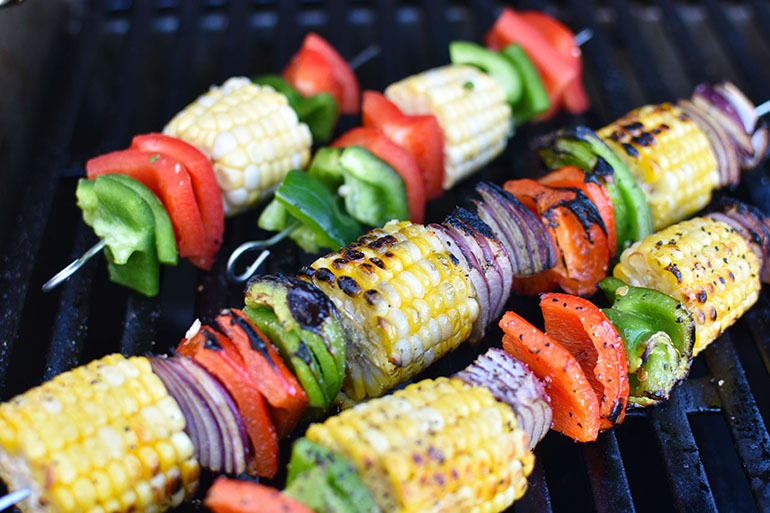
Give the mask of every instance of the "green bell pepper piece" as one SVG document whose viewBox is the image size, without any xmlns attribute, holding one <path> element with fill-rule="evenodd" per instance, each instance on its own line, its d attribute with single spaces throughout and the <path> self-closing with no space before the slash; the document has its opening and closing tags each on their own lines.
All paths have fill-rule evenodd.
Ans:
<svg viewBox="0 0 770 513">
<path fill-rule="evenodd" d="M 276 200 L 281 203 L 292 217 L 298 220 L 315 234 L 317 238 L 314 242 L 319 247 L 323 247 L 335 251 L 357 238 L 363 230 L 360 224 L 354 219 L 340 211 L 335 199 L 329 190 L 317 179 L 308 173 L 298 170 L 293 170 L 288 173 L 275 193 Z"/>
<path fill-rule="evenodd" d="M 259 276 L 250 281 L 245 293 L 246 314 L 253 317 L 259 328 L 264 323 L 269 336 L 290 361 L 297 364 L 308 363 L 307 352 L 311 351 L 313 358 L 308 366 L 312 372 L 324 395 L 324 404 L 310 404 L 324 408 L 339 394 L 345 376 L 346 340 L 336 308 L 329 298 L 313 285 L 303 280 L 278 274 L 279 275 Z"/>
<path fill-rule="evenodd" d="M 318 362 L 305 345 L 300 345 L 300 338 L 284 333 L 279 317 L 273 311 L 267 308 L 255 308 L 247 307 L 242 310 L 271 341 L 279 350 L 281 356 L 295 375 L 308 396 L 309 406 L 318 413 L 326 409 L 330 401 L 324 386 L 318 381 L 321 376 Z"/>
<path fill-rule="evenodd" d="M 479 68 L 500 84 L 506 94 L 506 100 L 512 106 L 518 103 L 522 96 L 522 78 L 513 63 L 500 54 L 475 43 L 467 41 L 452 41 L 449 46 L 450 59 L 453 64 L 466 64 Z"/>
<path fill-rule="evenodd" d="M 130 187 L 140 195 L 149 205 L 153 213 L 155 224 L 155 237 L 158 259 L 162 264 L 171 265 L 177 265 L 178 261 L 178 255 L 175 237 L 172 224 L 165 208 L 157 196 L 148 188 L 140 182 L 128 176 L 119 174 L 109 174 L 110 178 L 117 180 Z"/>
<path fill-rule="evenodd" d="M 101 176 L 94 180 L 81 179 L 76 190 L 78 205 L 83 212 L 84 220 L 106 244 L 104 251 L 111 280 L 148 296 L 156 296 L 159 288 L 159 265 L 155 235 L 155 222 L 152 208 L 133 188 L 109 176 Z"/>
<path fill-rule="evenodd" d="M 522 83 L 522 94 L 518 102 L 513 105 L 513 114 L 514 126 L 519 126 L 549 109 L 551 103 L 542 81 L 535 67 L 525 52 L 518 44 L 514 43 L 504 48 L 500 54 L 510 62 L 518 73 Z"/>
<path fill-rule="evenodd" d="M 359 509 L 336 490 L 332 486 L 327 480 L 323 471 L 319 468 L 314 467 L 299 475 L 283 490 L 284 494 L 298 500 L 314 512 L 331 513 L 358 513 Z"/>
<path fill-rule="evenodd" d="M 315 143 L 323 143 L 329 141 L 333 135 L 338 116 L 338 105 L 333 96 L 327 93 L 321 93 L 305 98 L 286 81 L 278 75 L 269 74 L 257 77 L 252 81 L 259 85 L 268 85 L 286 96 L 290 106 L 297 114 L 300 121 L 308 125 Z"/>
<path fill-rule="evenodd" d="M 603 310 L 623 338 L 628 360 L 630 393 L 629 402 L 639 406 L 646 406 L 667 398 L 673 386 L 687 376 L 692 358 L 692 350 L 695 338 L 695 326 L 693 318 L 681 302 L 656 290 L 630 286 L 621 280 L 609 277 L 600 281 L 599 286 L 613 304 L 611 308 Z"/>
<path fill-rule="evenodd" d="M 287 485 L 290 486 L 307 472 L 317 468 L 324 475 L 325 479 L 338 494 L 358 507 L 354 510 L 363 513 L 375 513 L 380 511 L 369 490 L 361 480 L 353 466 L 335 452 L 303 437 L 299 439 L 294 443 L 288 468 Z"/>
<path fill-rule="evenodd" d="M 340 158 L 340 164 L 344 172 L 344 185 L 340 187 L 347 212 L 355 219 L 368 226 L 381 226 L 394 219 L 401 220 L 409 220 L 409 214 L 404 181 L 398 173 L 388 164 L 363 147 L 351 146 L 344 149 Z"/>
</svg>

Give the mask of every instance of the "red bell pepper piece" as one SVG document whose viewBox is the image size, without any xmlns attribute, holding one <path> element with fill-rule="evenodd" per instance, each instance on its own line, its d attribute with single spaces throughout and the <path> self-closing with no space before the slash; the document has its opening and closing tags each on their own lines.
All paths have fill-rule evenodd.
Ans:
<svg viewBox="0 0 770 513">
<path fill-rule="evenodd" d="M 330 145 L 334 147 L 362 146 L 382 160 L 388 163 L 401 177 L 405 184 L 410 220 L 416 223 L 421 223 L 424 218 L 426 200 L 423 177 L 415 160 L 409 152 L 391 140 L 378 130 L 370 127 L 357 127 L 343 134 Z"/>
<path fill-rule="evenodd" d="M 390 139 L 408 151 L 414 158 L 422 173 L 427 201 L 443 195 L 444 160 L 443 147 L 444 140 L 441 128 L 435 116 L 431 115 L 406 115 L 393 103 L 382 94 L 375 91 L 364 91 L 363 95 L 362 110 L 363 126 L 372 127 L 381 131 Z"/>
<path fill-rule="evenodd" d="M 595 394 L 578 361 L 558 342 L 549 337 L 514 312 L 509 311 L 505 313 L 499 324 L 504 333 L 502 341 L 503 348 L 517 359 L 527 364 L 534 374 L 543 381 L 553 409 L 553 428 L 578 441 L 586 442 L 596 440 L 600 426 L 599 403 Z"/>
<path fill-rule="evenodd" d="M 239 309 L 229 309 L 216 318 L 217 324 L 231 342 L 243 361 L 245 369 L 271 407 L 271 415 L 279 437 L 283 437 L 292 432 L 308 405 L 307 395 L 295 377 L 285 364 L 278 351 L 264 334 Z M 228 346 L 224 346 L 227 352 Z"/>
<path fill-rule="evenodd" d="M 551 101 L 551 109 L 546 113 L 538 117 L 538 119 L 547 119 L 555 113 L 561 104 L 564 92 L 578 76 L 579 70 L 575 65 L 574 60 L 566 57 L 559 52 L 548 35 L 544 34 L 539 27 L 533 25 L 519 13 L 510 8 L 505 8 L 492 27 L 487 33 L 484 40 L 486 46 L 497 51 L 513 43 L 519 44 L 524 50 L 538 71 Z"/>
<path fill-rule="evenodd" d="M 325 58 L 323 54 L 315 50 L 308 49 L 303 46 L 294 56 L 283 70 L 282 77 L 305 98 L 321 93 L 327 93 L 333 96 L 339 106 L 341 100 L 343 96 L 342 87 L 335 77 L 331 63 Z"/>
<path fill-rule="evenodd" d="M 329 93 L 336 99 L 341 113 L 346 114 L 358 114 L 360 106 L 360 89 L 356 75 L 348 63 L 325 39 L 314 33 L 308 33 L 300 49 L 293 57 L 282 73 L 283 78 L 305 97 L 324 92 Z"/>
<path fill-rule="evenodd" d="M 540 304 L 545 322 L 545 331 L 548 336 L 557 341 L 575 357 L 592 387 L 599 402 L 600 429 L 608 429 L 623 421 L 629 393 L 628 370 L 627 361 L 623 341 L 611 323 L 600 309 L 586 299 L 571 295 L 555 293 L 548 293 L 541 296 Z"/>
<path fill-rule="evenodd" d="M 253 460 L 249 464 L 249 474 L 271 478 L 275 476 L 278 468 L 278 438 L 265 401 L 257 386 L 239 363 L 233 360 L 223 347 L 231 341 L 205 325 L 191 339 L 183 339 L 176 348 L 180 354 L 190 357 L 222 383 L 233 398 L 243 419 L 253 450 Z"/>
<path fill-rule="evenodd" d="M 206 242 L 205 232 L 190 176 L 184 165 L 177 160 L 162 154 L 128 149 L 112 152 L 90 159 L 86 164 L 87 178 L 92 179 L 100 175 L 115 173 L 126 175 L 141 182 L 157 195 L 167 210 L 175 232 L 179 254 L 183 257 L 205 257 L 209 251 Z"/>
<path fill-rule="evenodd" d="M 560 169 L 554 170 L 538 180 L 548 186 L 563 188 L 573 187 L 581 189 L 596 206 L 607 230 L 608 244 L 611 258 L 615 256 L 617 250 L 615 224 L 614 209 L 611 199 L 605 187 L 598 181 L 594 175 L 589 175 L 579 168 L 572 166 L 566 166 Z"/>
<path fill-rule="evenodd" d="M 277 489 L 257 483 L 219 477 L 214 482 L 208 491 L 203 505 L 216 513 L 313 513 L 313 511 L 300 502 L 282 493 Z"/>
<path fill-rule="evenodd" d="M 224 228 L 224 213 L 219 186 L 210 159 L 195 147 L 180 139 L 159 133 L 148 133 L 134 137 L 130 148 L 141 151 L 164 154 L 182 163 L 188 171 L 197 203 L 199 208 L 208 247 L 208 252 L 205 256 L 191 258 L 194 264 L 203 269 L 210 269 L 216 254 L 222 243 Z"/>
<path fill-rule="evenodd" d="M 540 11 L 526 11 L 519 13 L 521 17 L 537 29 L 548 39 L 560 55 L 572 63 L 577 71 L 575 79 L 567 85 L 563 92 L 561 102 L 565 109 L 574 114 L 584 113 L 590 106 L 590 101 L 583 85 L 583 65 L 581 48 L 575 43 L 575 34 L 565 25 L 558 20 Z"/>
<path fill-rule="evenodd" d="M 542 219 L 547 228 L 552 234 L 560 250 L 562 258 L 558 259 L 555 267 L 551 270 L 557 283 L 567 292 L 587 295 L 596 291 L 596 283 L 606 275 L 609 265 L 609 251 L 607 235 L 600 225 L 601 218 L 597 208 L 583 192 L 578 189 L 566 189 L 554 188 L 529 179 L 506 181 L 504 188 L 515 196 L 528 208 Z"/>
</svg>

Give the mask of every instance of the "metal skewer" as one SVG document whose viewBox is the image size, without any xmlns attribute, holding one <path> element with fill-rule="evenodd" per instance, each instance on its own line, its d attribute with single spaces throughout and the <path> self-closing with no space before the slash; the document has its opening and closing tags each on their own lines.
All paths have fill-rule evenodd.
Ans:
<svg viewBox="0 0 770 513">
<path fill-rule="evenodd" d="M 22 488 L 3 496 L 0 500 L 0 512 L 12 506 L 28 497 L 32 492 L 27 488 Z"/>
<path fill-rule="evenodd" d="M 42 290 L 45 292 L 52 290 L 76 272 L 95 255 L 101 251 L 106 245 L 106 239 L 102 239 L 93 246 L 81 256 L 56 274 L 42 286 Z"/>
</svg>

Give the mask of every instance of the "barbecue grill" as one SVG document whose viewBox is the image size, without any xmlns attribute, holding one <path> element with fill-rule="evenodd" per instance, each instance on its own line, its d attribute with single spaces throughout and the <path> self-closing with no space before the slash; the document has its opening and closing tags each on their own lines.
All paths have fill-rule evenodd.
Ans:
<svg viewBox="0 0 770 513">
<path fill-rule="evenodd" d="M 87 157 L 127 146 L 133 134 L 159 130 L 173 114 L 210 86 L 234 75 L 252 75 L 281 69 L 309 30 L 322 34 L 347 58 L 376 43 L 382 53 L 356 70 L 363 88 L 380 89 L 399 78 L 448 61 L 447 43 L 454 39 L 480 40 L 501 7 L 495 2 L 408 1 L 308 0 L 122 0 L 54 2 L 31 0 L 0 11 L 0 130 L 0 242 L 0 396 L 4 400 L 63 371 L 112 351 L 127 354 L 169 351 L 196 317 L 210 317 L 223 307 L 242 305 L 241 286 L 228 283 L 224 275 L 227 256 L 240 242 L 266 236 L 257 227 L 254 211 L 229 220 L 220 257 L 210 273 L 199 272 L 186 262 L 164 270 L 160 297 L 148 300 L 108 282 L 103 259 L 96 258 L 54 292 L 43 294 L 39 287 L 50 276 L 97 241 L 75 205 L 74 188 Z M 578 444 L 551 432 L 536 450 L 537 461 L 526 496 L 514 505 L 513 511 L 770 511 L 770 297 L 766 286 L 753 309 L 694 362 L 690 378 L 662 405 L 629 414 L 624 424 L 589 444 Z M 731 79 L 757 103 L 770 98 L 770 1 L 568 1 L 563 3 L 517 1 L 515 7 L 540 9 L 556 15 L 575 30 L 592 29 L 594 36 L 584 47 L 586 84 L 594 106 L 587 116 L 561 116 L 549 123 L 522 127 L 503 156 L 464 185 L 428 205 L 428 221 L 438 221 L 470 196 L 472 185 L 482 179 L 497 181 L 530 175 L 535 164 L 527 145 L 536 136 L 568 123 L 581 123 L 598 128 L 640 104 L 686 96 L 699 81 Z M 751 202 L 770 215 L 770 177 L 766 163 L 744 177 L 734 195 Z M 433 365 L 422 377 L 450 374 L 465 366 L 483 349 L 500 341 L 500 332 L 494 328 L 478 346 L 466 345 Z M 290 273 L 312 260 L 287 242 L 275 248 L 264 271 Z M 533 319 L 539 317 L 534 299 L 513 298 L 508 306 Z M 341 129 L 355 126 L 355 119 L 343 119 Z M 195 502 L 182 509 L 202 509 Z"/>
</svg>

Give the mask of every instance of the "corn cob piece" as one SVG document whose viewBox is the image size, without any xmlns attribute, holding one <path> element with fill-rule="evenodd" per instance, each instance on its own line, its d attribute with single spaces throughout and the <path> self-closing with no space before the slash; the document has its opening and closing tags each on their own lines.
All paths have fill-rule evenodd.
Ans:
<svg viewBox="0 0 770 513">
<path fill-rule="evenodd" d="M 713 190 L 719 186 L 720 178 L 716 156 L 704 131 L 677 106 L 670 103 L 649 105 L 636 109 L 597 132 L 627 165 L 646 195 L 655 230 L 659 230 L 690 216 L 704 207 L 710 202 Z"/>
<path fill-rule="evenodd" d="M 674 225 L 635 243 L 621 254 L 620 262 L 614 269 L 614 276 L 632 285 L 655 289 L 681 301 L 692 315 L 695 321 L 696 338 L 693 350 L 694 356 L 704 349 L 756 302 L 761 285 L 759 277 L 759 262 L 745 240 L 731 227 L 725 223 L 706 218 L 695 218 Z"/>
<path fill-rule="evenodd" d="M 526 433 L 517 426 L 515 415 L 509 406 L 495 400 L 488 388 L 469 385 L 456 378 L 439 378 L 413 384 L 388 396 L 360 404 L 308 429 L 306 437 L 316 443 L 326 446 L 351 462 L 383 511 L 394 512 L 501 512 L 524 494 L 534 462 Z"/>
<path fill-rule="evenodd" d="M 497 82 L 478 69 L 462 65 L 448 65 L 411 76 L 388 87 L 384 94 L 407 114 L 417 115 L 430 114 L 436 116 L 444 136 L 444 156 L 445 174 L 443 186 L 446 190 L 484 166 L 502 152 L 513 129 L 510 106 L 506 103 L 506 93 Z"/>
<path fill-rule="evenodd" d="M 448 253 L 437 236 L 423 225 L 394 221 L 363 236 L 338 252 L 322 257 L 300 273 L 303 278 L 311 281 L 330 297 L 339 310 L 349 343 L 347 354 L 347 375 L 343 384 L 343 392 L 354 401 L 381 395 L 389 389 L 413 376 L 469 337 L 473 323 L 480 313 L 475 290 L 455 257 Z"/>
<path fill-rule="evenodd" d="M 118 354 L 113 354 L 63 374 L 0 405 L 0 475 L 10 490 L 27 487 L 33 494 L 17 505 L 24 511 L 41 512 L 118 512 L 161 511 L 180 504 L 195 493 L 200 471 L 191 440 L 184 431 L 185 419 L 179 407 L 143 357 L 125 358 Z"/>
<path fill-rule="evenodd" d="M 272 193 L 290 169 L 305 168 L 309 161 L 312 137 L 307 125 L 299 122 L 297 115 L 289 105 L 286 97 L 269 86 L 257 86 L 245 77 L 229 78 L 221 87 L 214 86 L 174 117 L 164 128 L 164 133 L 182 139 L 195 146 L 210 158 L 223 196 L 225 213 L 229 216 L 251 207 Z"/>
</svg>

